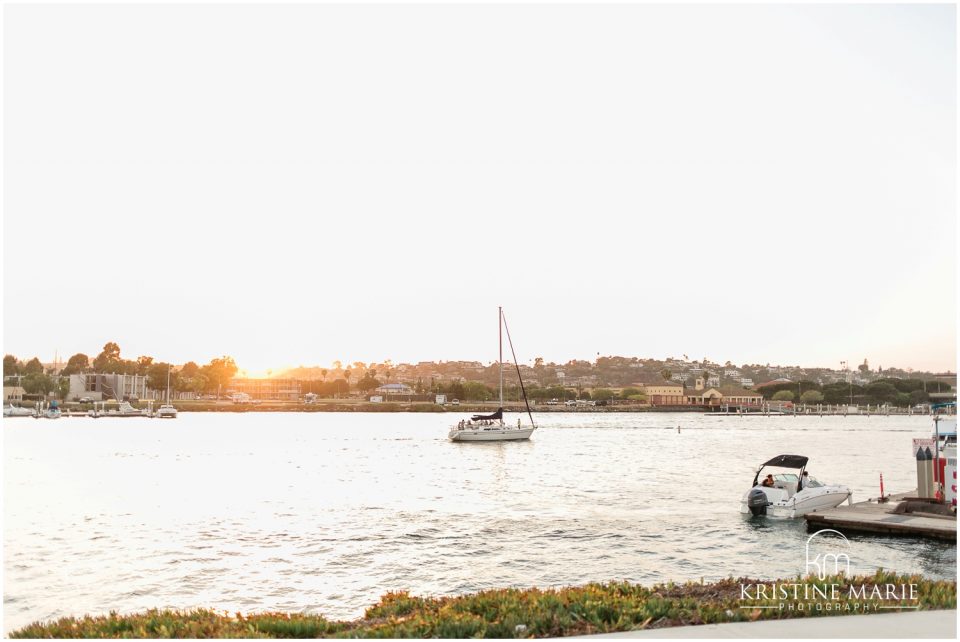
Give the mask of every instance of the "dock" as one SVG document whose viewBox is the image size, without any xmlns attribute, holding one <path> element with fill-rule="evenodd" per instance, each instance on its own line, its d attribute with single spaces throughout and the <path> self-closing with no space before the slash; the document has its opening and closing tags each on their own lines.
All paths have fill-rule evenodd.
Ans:
<svg viewBox="0 0 960 642">
<path fill-rule="evenodd" d="M 909 499 L 916 499 L 916 491 L 889 496 L 886 502 L 880 503 L 875 499 L 809 513 L 805 516 L 808 532 L 829 528 L 844 532 L 852 532 L 904 536 L 913 536 L 931 538 L 956 542 L 957 534 L 957 524 L 956 515 L 940 515 L 920 509 L 911 501 L 912 512 L 897 512 L 898 507 Z"/>
</svg>

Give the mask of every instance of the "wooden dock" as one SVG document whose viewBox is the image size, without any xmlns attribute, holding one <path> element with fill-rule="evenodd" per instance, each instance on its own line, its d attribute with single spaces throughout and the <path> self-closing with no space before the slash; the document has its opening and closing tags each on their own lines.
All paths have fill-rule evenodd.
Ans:
<svg viewBox="0 0 960 642">
<path fill-rule="evenodd" d="M 872 500 L 813 512 L 805 515 L 809 532 L 830 528 L 843 532 L 853 532 L 892 535 L 925 537 L 957 542 L 957 523 L 956 516 L 951 517 L 918 510 L 908 513 L 899 513 L 895 512 L 899 505 L 908 498 L 916 498 L 916 492 L 891 495 L 887 502 L 882 503 Z"/>
</svg>

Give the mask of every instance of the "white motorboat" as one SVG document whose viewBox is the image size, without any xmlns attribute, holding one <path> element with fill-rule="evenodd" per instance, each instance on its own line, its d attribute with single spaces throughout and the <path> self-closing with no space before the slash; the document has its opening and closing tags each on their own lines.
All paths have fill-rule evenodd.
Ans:
<svg viewBox="0 0 960 642">
<path fill-rule="evenodd" d="M 845 500 L 852 504 L 852 494 L 848 487 L 822 483 L 804 472 L 808 460 L 806 456 L 792 455 L 779 455 L 760 466 L 754 478 L 752 488 L 742 496 L 740 512 L 754 516 L 767 516 L 789 518 L 799 517 L 816 510 L 836 507 Z M 760 478 L 761 472 L 766 467 L 794 470 L 799 472 L 785 472 L 769 474 L 762 482 Z"/>
<path fill-rule="evenodd" d="M 37 414 L 35 409 L 31 408 L 17 407 L 12 405 L 12 403 L 7 407 L 3 408 L 3 417 L 33 417 Z"/>
<path fill-rule="evenodd" d="M 99 411 L 96 410 L 90 411 L 89 416 L 97 418 L 106 417 L 106 418 L 117 417 L 150 417 L 149 410 L 136 408 L 126 401 L 121 401 L 117 409 L 108 410 L 104 409 Z"/>
<path fill-rule="evenodd" d="M 515 427 L 506 424 L 504 420 L 503 401 L 503 371 L 502 348 L 502 331 L 506 329 L 508 340 L 515 365 L 518 364 L 502 308 L 498 308 L 499 362 L 499 406 L 496 412 L 486 415 L 475 415 L 467 420 L 462 420 L 449 429 L 448 437 L 451 441 L 462 442 L 516 441 L 529 439 L 537 427 L 534 422 L 518 365 L 517 373 L 530 422 L 530 426 L 524 427 L 519 417 Z"/>
<path fill-rule="evenodd" d="M 156 412 L 156 417 L 161 418 L 177 418 L 177 409 L 173 405 L 169 404 L 162 404 Z"/>
</svg>

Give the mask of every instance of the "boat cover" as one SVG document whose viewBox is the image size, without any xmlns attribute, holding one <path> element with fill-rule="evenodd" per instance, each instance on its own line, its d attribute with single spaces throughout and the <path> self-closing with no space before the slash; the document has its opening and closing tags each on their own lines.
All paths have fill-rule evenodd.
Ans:
<svg viewBox="0 0 960 642">
<path fill-rule="evenodd" d="M 491 420 L 501 420 L 503 415 L 503 409 L 499 407 L 497 411 L 489 415 L 475 415 L 472 417 L 472 421 Z"/>
<path fill-rule="evenodd" d="M 776 466 L 788 468 L 802 468 L 808 463 L 808 457 L 796 455 L 780 455 L 763 464 L 763 466 Z"/>
</svg>

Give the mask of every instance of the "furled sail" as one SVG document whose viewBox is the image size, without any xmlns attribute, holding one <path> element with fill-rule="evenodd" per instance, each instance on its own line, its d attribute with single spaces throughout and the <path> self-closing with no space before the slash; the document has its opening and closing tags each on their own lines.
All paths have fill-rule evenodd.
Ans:
<svg viewBox="0 0 960 642">
<path fill-rule="evenodd" d="M 503 414 L 503 410 L 501 406 L 496 412 L 489 415 L 475 415 L 472 417 L 472 421 L 491 420 L 502 420 Z"/>
</svg>

